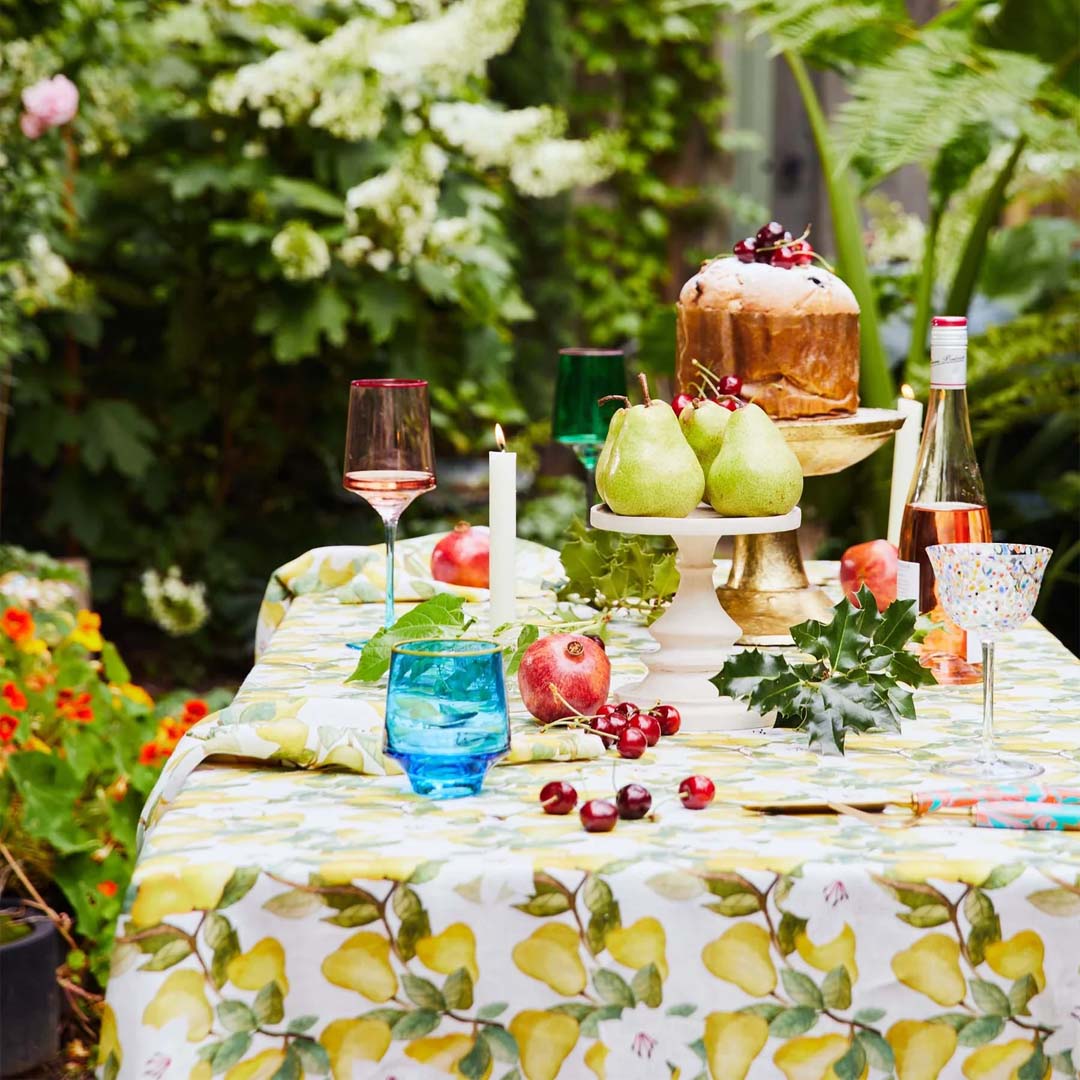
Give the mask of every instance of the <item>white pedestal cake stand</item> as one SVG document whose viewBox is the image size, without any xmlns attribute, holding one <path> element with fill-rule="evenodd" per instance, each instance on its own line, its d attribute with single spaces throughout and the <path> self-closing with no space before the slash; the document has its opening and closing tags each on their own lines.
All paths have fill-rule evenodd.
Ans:
<svg viewBox="0 0 1080 1080">
<path fill-rule="evenodd" d="M 679 587 L 667 611 L 649 629 L 660 648 L 645 657 L 649 672 L 642 682 L 620 689 L 615 696 L 648 707 L 658 700 L 676 706 L 682 715 L 682 729 L 692 731 L 736 730 L 771 725 L 772 721 L 731 698 L 721 696 L 710 680 L 733 651 L 742 630 L 720 606 L 713 584 L 715 547 L 722 536 L 785 532 L 799 528 L 802 511 L 797 507 L 786 515 L 752 518 L 724 517 L 702 505 L 685 518 L 633 517 L 616 515 L 602 504 L 591 507 L 591 524 L 601 530 L 640 535 L 671 535 L 678 548 Z"/>
</svg>

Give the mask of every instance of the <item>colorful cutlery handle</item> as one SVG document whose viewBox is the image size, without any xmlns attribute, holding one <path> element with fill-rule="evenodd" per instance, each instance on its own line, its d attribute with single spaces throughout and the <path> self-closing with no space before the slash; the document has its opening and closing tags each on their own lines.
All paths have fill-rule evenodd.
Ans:
<svg viewBox="0 0 1080 1080">
<path fill-rule="evenodd" d="M 1004 784 L 992 786 L 946 789 L 913 793 L 910 801 L 916 816 L 951 807 L 969 807 L 981 802 L 1035 802 L 1057 804 L 1080 804 L 1080 789 L 1060 786 L 1043 786 L 1035 784 Z"/>
<path fill-rule="evenodd" d="M 1080 806 L 1076 805 L 1014 801 L 981 802 L 970 809 L 973 823 L 979 827 L 1036 830 L 1080 831 Z"/>
</svg>

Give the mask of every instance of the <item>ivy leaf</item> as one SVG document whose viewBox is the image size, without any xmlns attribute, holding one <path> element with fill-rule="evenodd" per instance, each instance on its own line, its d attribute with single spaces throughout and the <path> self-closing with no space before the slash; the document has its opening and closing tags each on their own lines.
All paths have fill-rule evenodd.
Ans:
<svg viewBox="0 0 1080 1080">
<path fill-rule="evenodd" d="M 464 598 L 444 594 L 440 594 L 421 603 L 403 615 L 389 628 L 382 628 L 364 645 L 359 662 L 346 682 L 375 682 L 388 670 L 392 647 L 397 644 L 429 638 L 459 637 L 466 630 L 466 619 L 463 609 Z"/>
</svg>

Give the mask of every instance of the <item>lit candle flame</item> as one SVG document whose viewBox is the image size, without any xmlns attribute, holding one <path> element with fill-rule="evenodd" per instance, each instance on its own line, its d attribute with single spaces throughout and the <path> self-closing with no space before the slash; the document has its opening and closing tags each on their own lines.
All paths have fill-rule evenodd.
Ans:
<svg viewBox="0 0 1080 1080">
<path fill-rule="evenodd" d="M 909 400 L 914 399 L 915 395 L 911 386 L 905 383 L 901 385 L 900 390 L 901 396 Z"/>
<path fill-rule="evenodd" d="M 497 447 L 501 451 L 506 451 L 506 441 L 501 424 L 497 423 L 495 425 L 495 439 Z"/>
</svg>

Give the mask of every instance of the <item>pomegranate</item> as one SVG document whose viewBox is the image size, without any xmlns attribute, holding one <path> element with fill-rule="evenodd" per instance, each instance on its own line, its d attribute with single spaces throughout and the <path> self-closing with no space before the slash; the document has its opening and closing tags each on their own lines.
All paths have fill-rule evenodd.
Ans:
<svg viewBox="0 0 1080 1080">
<path fill-rule="evenodd" d="M 489 529 L 484 526 L 471 526 L 465 522 L 459 522 L 454 529 L 436 544 L 431 557 L 431 572 L 434 579 L 454 585 L 485 588 L 489 588 Z"/>
<path fill-rule="evenodd" d="M 896 599 L 898 559 L 897 548 L 885 540 L 874 540 L 850 547 L 843 554 L 840 567 L 840 583 L 848 599 L 858 607 L 856 595 L 862 584 L 866 584 L 874 595 L 879 611 L 883 611 Z"/>
<path fill-rule="evenodd" d="M 538 640 L 528 647 L 518 668 L 518 684 L 526 708 L 540 723 L 547 723 L 571 715 L 573 711 L 585 716 L 593 716 L 607 699 L 610 683 L 611 666 L 604 649 L 586 636 L 570 634 L 553 634 Z"/>
</svg>

